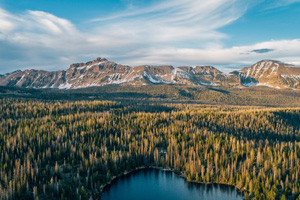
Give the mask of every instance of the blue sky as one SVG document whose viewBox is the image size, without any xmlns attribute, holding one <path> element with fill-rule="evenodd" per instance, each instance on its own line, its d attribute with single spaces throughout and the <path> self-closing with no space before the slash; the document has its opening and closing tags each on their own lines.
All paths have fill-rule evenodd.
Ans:
<svg viewBox="0 0 300 200">
<path fill-rule="evenodd" d="M 43 0 L 0 0 L 0 73 L 10 72 L 17 69 L 27 69 L 31 68 L 49 70 L 67 69 L 70 64 L 76 62 L 86 62 L 100 56 L 119 63 L 134 66 L 142 64 L 170 64 L 175 66 L 186 65 L 213 65 L 224 71 L 228 71 L 252 64 L 262 59 L 273 59 L 300 65 L 300 0 L 155 0 Z"/>
</svg>

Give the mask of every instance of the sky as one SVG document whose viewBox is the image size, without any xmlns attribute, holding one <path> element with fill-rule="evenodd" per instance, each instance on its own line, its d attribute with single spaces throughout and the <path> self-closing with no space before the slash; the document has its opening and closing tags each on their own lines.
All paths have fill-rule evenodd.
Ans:
<svg viewBox="0 0 300 200">
<path fill-rule="evenodd" d="M 159 65 L 166 64 L 176 66 L 212 65 L 223 71 L 228 72 L 254 63 L 263 59 L 273 59 L 293 64 L 300 65 L 300 0 L 142 0 L 12 0 L 0 0 L 0 74 L 11 72 L 18 69 L 65 70 L 73 63 L 91 61 L 98 57 L 102 57 L 115 62 L 132 66 L 144 65 Z"/>
</svg>

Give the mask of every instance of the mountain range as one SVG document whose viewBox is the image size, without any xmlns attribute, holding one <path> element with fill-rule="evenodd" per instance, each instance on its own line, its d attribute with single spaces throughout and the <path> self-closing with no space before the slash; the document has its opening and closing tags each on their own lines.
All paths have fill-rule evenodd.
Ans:
<svg viewBox="0 0 300 200">
<path fill-rule="evenodd" d="M 287 88 L 300 88 L 300 68 L 292 65 L 283 63 L 279 61 L 269 60 L 263 60 L 242 69 L 238 71 L 234 71 L 228 74 L 222 72 L 212 66 L 200 66 L 192 67 L 188 66 L 174 67 L 170 65 L 151 66 L 147 65 L 132 67 L 125 65 L 121 65 L 103 58 L 97 58 L 96 60 L 85 63 L 77 63 L 73 64 L 66 70 L 54 71 L 34 70 L 34 69 L 22 71 L 19 70 L 5 75 L 0 75 L 0 86 L 32 88 L 47 88 L 68 89 L 85 88 L 95 86 L 100 86 L 113 84 L 130 85 L 174 84 L 187 85 L 203 85 L 237 87 L 244 87 L 257 86 L 261 85 L 280 89 Z"/>
</svg>

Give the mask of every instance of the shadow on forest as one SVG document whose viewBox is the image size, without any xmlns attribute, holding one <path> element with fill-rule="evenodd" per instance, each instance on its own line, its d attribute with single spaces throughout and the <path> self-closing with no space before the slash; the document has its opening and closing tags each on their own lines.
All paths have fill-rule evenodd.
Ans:
<svg viewBox="0 0 300 200">
<path fill-rule="evenodd" d="M 128 111 L 131 112 L 140 112 L 153 113 L 170 112 L 176 110 L 174 109 L 176 108 L 167 106 L 156 104 L 158 105 L 141 104 L 131 104 L 133 103 L 128 104 L 124 104 L 124 102 L 121 103 L 122 106 L 126 106 Z"/>
<path fill-rule="evenodd" d="M 216 91 L 214 92 L 219 92 L 225 94 L 230 94 L 230 92 L 225 90 L 214 88 L 206 88 L 209 90 Z"/>
<path fill-rule="evenodd" d="M 108 100 L 112 100 L 120 98 L 151 98 L 152 96 L 148 94 L 144 93 L 130 92 L 124 92 L 104 93 L 80 93 L 64 91 L 64 92 L 58 91 L 60 92 L 52 93 L 44 93 L 43 96 L 45 98 L 52 98 L 59 99 L 76 100 L 87 99 L 94 100 L 92 99 L 99 100 L 103 99 Z"/>
<path fill-rule="evenodd" d="M 291 126 L 295 129 L 299 129 L 300 127 L 300 114 L 299 112 L 295 112 L 289 111 L 291 112 L 273 112 L 274 115 L 278 117 L 284 122 L 286 126 Z"/>
<path fill-rule="evenodd" d="M 300 141 L 300 136 L 299 132 L 294 131 L 299 130 L 300 126 L 300 113 L 296 113 L 274 112 L 275 117 L 274 118 L 278 117 L 277 120 L 271 121 L 270 122 L 275 129 L 279 120 L 282 120 L 285 126 L 289 128 L 289 133 L 279 133 L 274 130 L 259 129 L 259 131 L 255 128 L 236 128 L 233 124 L 227 123 L 225 128 L 224 125 L 219 125 L 215 123 L 211 125 L 205 126 L 209 132 L 210 131 L 220 134 L 223 133 L 236 137 L 239 139 L 255 140 L 257 142 L 267 140 L 270 142 L 275 142 L 279 141 L 286 142 L 291 142 Z"/>
</svg>

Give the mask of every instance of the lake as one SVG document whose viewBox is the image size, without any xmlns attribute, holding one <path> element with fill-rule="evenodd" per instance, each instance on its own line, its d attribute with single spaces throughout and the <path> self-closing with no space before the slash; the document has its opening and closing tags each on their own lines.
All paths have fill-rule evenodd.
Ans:
<svg viewBox="0 0 300 200">
<path fill-rule="evenodd" d="M 126 175 L 120 177 L 114 180 L 111 184 L 104 188 L 101 200 L 162 200 L 194 200 L 198 199 L 209 200 L 243 200 L 242 195 L 238 192 L 236 188 L 232 186 L 221 185 L 217 184 L 206 184 L 190 183 L 185 180 L 177 175 L 173 172 L 168 172 L 155 169 L 142 169 Z"/>
</svg>

